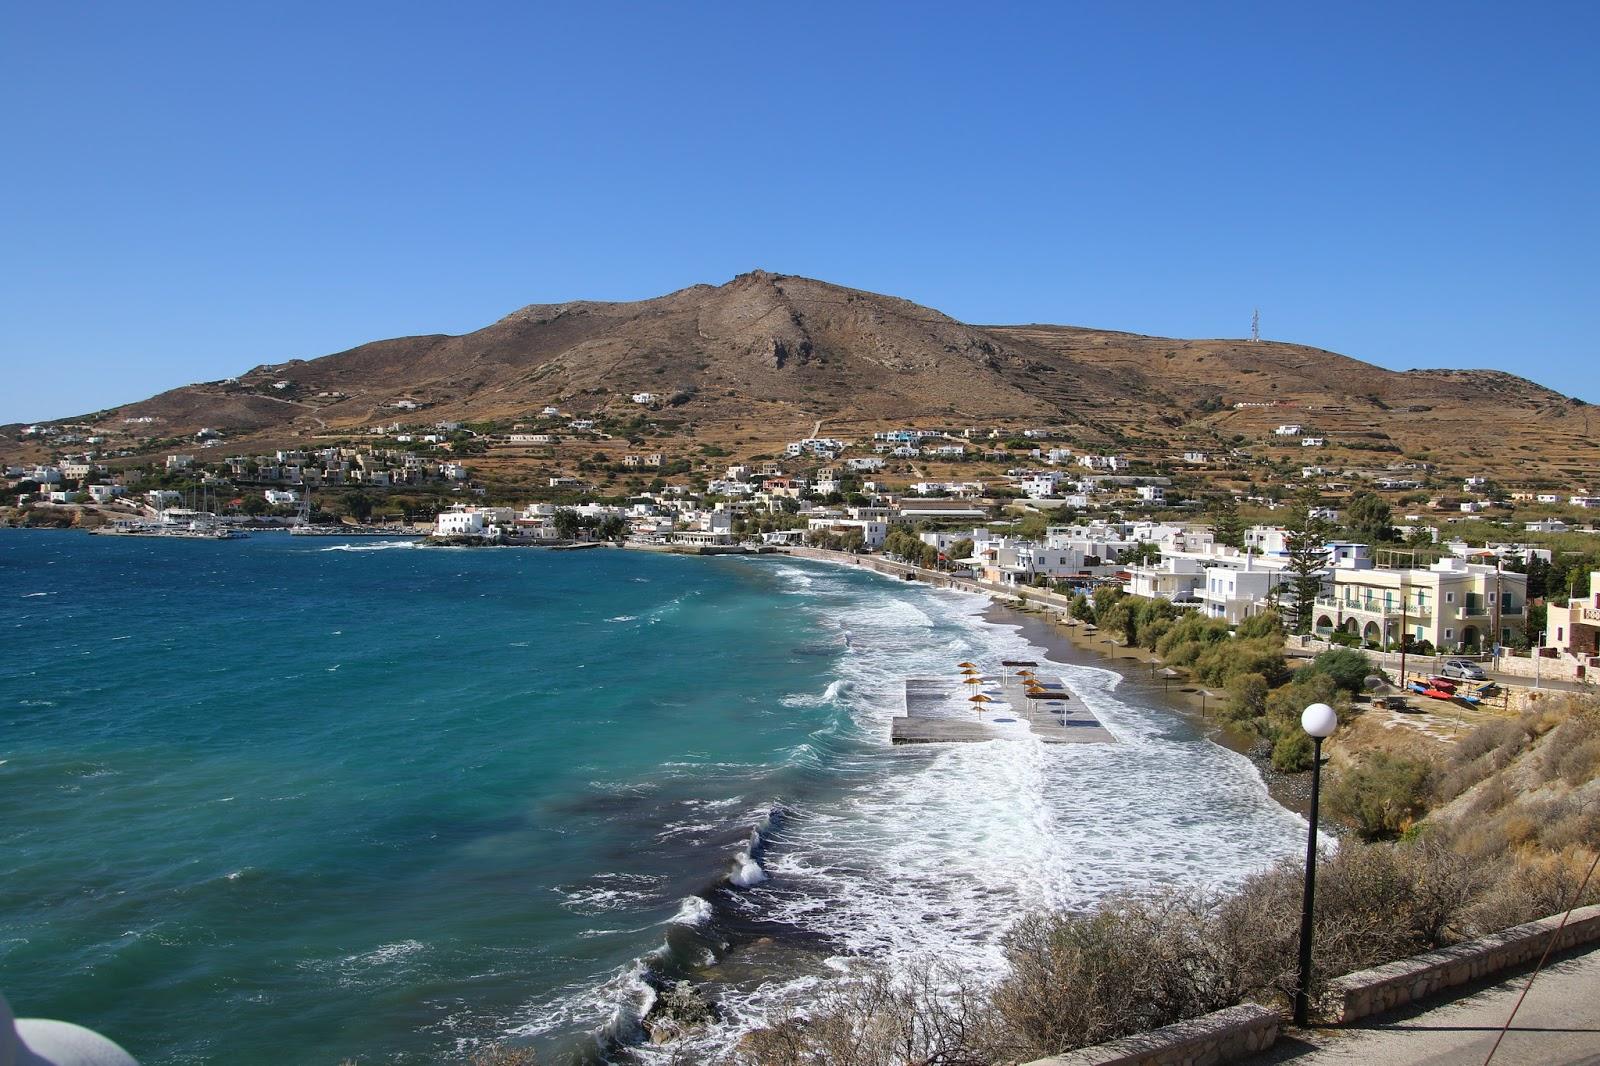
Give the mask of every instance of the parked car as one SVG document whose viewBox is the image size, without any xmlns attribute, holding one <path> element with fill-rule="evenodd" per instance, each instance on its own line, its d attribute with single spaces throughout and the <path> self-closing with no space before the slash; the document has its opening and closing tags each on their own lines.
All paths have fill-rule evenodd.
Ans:
<svg viewBox="0 0 1600 1066">
<path fill-rule="evenodd" d="M 1483 669 L 1477 664 L 1469 660 L 1457 659 L 1445 660 L 1442 669 L 1442 674 L 1447 677 L 1452 677 L 1473 680 L 1485 680 L 1487 676 Z"/>
</svg>

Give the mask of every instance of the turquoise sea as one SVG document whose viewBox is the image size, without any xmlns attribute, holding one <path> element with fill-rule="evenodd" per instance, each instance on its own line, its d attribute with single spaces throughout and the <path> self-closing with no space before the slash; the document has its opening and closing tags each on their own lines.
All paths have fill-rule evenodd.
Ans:
<svg viewBox="0 0 1600 1066">
<path fill-rule="evenodd" d="M 459 550 L 269 534 L 232 542 L 170 541 L 0 530 L 0 986 L 21 1014 L 66 1018 L 105 1031 L 147 1063 L 426 1063 L 456 1060 L 473 1045 L 504 1038 L 531 1043 L 553 1059 L 650 1059 L 637 1023 L 663 981 L 690 977 L 718 1001 L 722 1020 L 701 1038 L 706 1057 L 773 1010 L 800 1005 L 862 966 L 932 955 L 992 975 L 1002 931 L 1026 907 L 1080 905 L 1116 889 L 1171 882 L 1223 885 L 1296 848 L 1304 823 L 1273 804 L 1248 761 L 1204 740 L 1109 671 L 1067 663 L 1059 671 L 1120 738 L 1116 746 L 1046 747 L 1030 741 L 894 750 L 885 741 L 905 677 L 947 674 L 959 660 L 1043 655 L 1010 627 L 983 622 L 984 600 L 844 568 L 777 558 L 689 558 L 617 551 Z"/>
</svg>

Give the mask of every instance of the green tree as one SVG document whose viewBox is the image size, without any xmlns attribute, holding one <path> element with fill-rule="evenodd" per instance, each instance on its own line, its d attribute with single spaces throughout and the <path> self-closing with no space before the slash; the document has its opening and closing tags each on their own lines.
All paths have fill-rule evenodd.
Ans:
<svg viewBox="0 0 1600 1066">
<path fill-rule="evenodd" d="M 343 498 L 344 510 L 363 524 L 370 519 L 374 508 L 373 501 L 366 494 L 359 492 L 349 492 Z"/>
<path fill-rule="evenodd" d="M 553 521 L 558 537 L 567 540 L 576 539 L 581 529 L 581 520 L 576 511 L 570 508 L 558 508 L 553 516 Z"/>
<path fill-rule="evenodd" d="M 1426 548 L 1435 544 L 1432 527 L 1423 526 L 1419 525 L 1411 530 L 1404 542 L 1408 548 Z"/>
<path fill-rule="evenodd" d="M 597 534 L 601 539 L 613 541 L 621 540 L 626 534 L 628 529 L 628 523 L 621 515 L 609 514 L 600 520 L 596 529 Z"/>
<path fill-rule="evenodd" d="M 1214 497 L 1208 510 L 1210 521 L 1210 531 L 1217 543 L 1231 546 L 1242 549 L 1245 527 L 1235 499 L 1230 493 Z"/>
<path fill-rule="evenodd" d="M 1152 541 L 1140 541 L 1122 555 L 1118 562 L 1133 565 L 1142 565 L 1159 563 L 1161 556 L 1160 546 Z"/>
<path fill-rule="evenodd" d="M 970 538 L 964 538 L 953 543 L 947 554 L 951 561 L 967 559 L 971 557 L 974 549 L 974 541 Z"/>
<path fill-rule="evenodd" d="M 245 514 L 253 517 L 264 515 L 271 509 L 264 496 L 257 494 L 252 494 L 245 497 L 241 505 L 241 509 Z"/>
<path fill-rule="evenodd" d="M 1071 616 L 1081 622 L 1093 623 L 1095 616 L 1094 608 L 1089 599 L 1083 592 L 1079 592 L 1073 599 L 1070 609 Z"/>
<path fill-rule="evenodd" d="M 1353 496 L 1347 504 L 1345 512 L 1345 528 L 1352 540 L 1374 545 L 1395 539 L 1391 509 L 1388 503 L 1374 493 L 1362 492 Z"/>
<path fill-rule="evenodd" d="M 1290 623 L 1292 632 L 1304 634 L 1310 631 L 1315 600 L 1321 589 L 1323 572 L 1329 557 L 1327 546 L 1331 531 L 1326 520 L 1314 513 L 1320 506 L 1320 497 L 1315 486 L 1307 484 L 1295 495 L 1285 527 L 1286 570 L 1290 575 Z"/>
</svg>

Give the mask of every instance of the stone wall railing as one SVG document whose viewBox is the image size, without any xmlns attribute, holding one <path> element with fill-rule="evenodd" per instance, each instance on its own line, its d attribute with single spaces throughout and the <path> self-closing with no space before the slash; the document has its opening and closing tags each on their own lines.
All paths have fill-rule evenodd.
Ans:
<svg viewBox="0 0 1600 1066">
<path fill-rule="evenodd" d="M 1253 1004 L 1244 1004 L 1111 1042 L 1035 1061 L 1026 1066 L 1197 1066 L 1224 1063 L 1256 1054 L 1272 1046 L 1277 1038 L 1281 1018 L 1276 1011 Z"/>
<path fill-rule="evenodd" d="M 1552 935 L 1561 924 L 1560 914 L 1474 940 L 1341 977 L 1329 983 L 1330 1006 L 1341 1024 L 1400 1007 L 1442 991 L 1504 970 L 1537 961 L 1549 946 Z M 1559 951 L 1580 945 L 1600 942 L 1600 905 L 1575 910 L 1561 932 L 1553 950 Z"/>
</svg>

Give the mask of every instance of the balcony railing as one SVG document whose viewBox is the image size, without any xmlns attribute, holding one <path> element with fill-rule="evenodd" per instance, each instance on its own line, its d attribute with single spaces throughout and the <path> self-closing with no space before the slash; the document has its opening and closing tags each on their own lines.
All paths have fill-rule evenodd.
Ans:
<svg viewBox="0 0 1600 1066">
<path fill-rule="evenodd" d="M 1316 608 L 1341 611 L 1349 613 L 1363 613 L 1388 616 L 1398 619 L 1403 612 L 1400 604 L 1377 599 L 1367 599 L 1347 600 L 1340 598 L 1318 597 L 1315 602 Z M 1431 617 L 1433 612 L 1431 605 L 1423 605 L 1411 604 L 1403 610 L 1408 617 L 1420 620 Z"/>
</svg>

